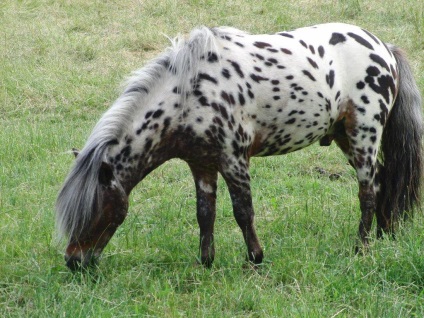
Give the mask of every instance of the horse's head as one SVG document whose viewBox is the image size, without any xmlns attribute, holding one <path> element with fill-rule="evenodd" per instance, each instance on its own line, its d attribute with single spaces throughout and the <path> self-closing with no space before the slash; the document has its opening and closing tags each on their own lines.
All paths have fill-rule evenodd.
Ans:
<svg viewBox="0 0 424 318">
<path fill-rule="evenodd" d="M 128 197 L 118 180 L 116 179 L 111 165 L 103 162 L 100 168 L 98 178 L 99 185 L 98 185 L 96 202 L 93 206 L 94 211 L 92 211 L 90 217 L 86 222 L 80 231 L 71 234 L 69 243 L 66 249 L 65 256 L 66 265 L 72 270 L 88 267 L 94 263 L 117 229 L 122 223 L 127 215 L 128 205 Z"/>
</svg>

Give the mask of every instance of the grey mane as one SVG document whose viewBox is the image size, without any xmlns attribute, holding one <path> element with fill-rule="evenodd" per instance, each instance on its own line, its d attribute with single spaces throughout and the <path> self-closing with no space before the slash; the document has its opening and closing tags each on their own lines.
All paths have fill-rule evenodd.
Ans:
<svg viewBox="0 0 424 318">
<path fill-rule="evenodd" d="M 106 155 L 110 145 L 118 143 L 124 132 L 124 129 L 130 125 L 133 119 L 133 115 L 136 109 L 143 106 L 143 99 L 152 90 L 159 79 L 168 71 L 178 77 L 182 99 L 190 90 L 190 79 L 197 76 L 199 62 L 209 51 L 216 52 L 214 36 L 218 32 L 202 27 L 192 31 L 187 41 L 179 37 L 171 41 L 172 45 L 161 55 L 133 74 L 126 83 L 124 92 L 103 116 L 96 125 L 70 171 L 58 196 L 56 204 L 56 224 L 59 237 L 70 236 L 78 237 L 88 226 L 95 213 L 101 213 L 96 209 L 101 206 L 101 188 L 98 181 L 98 177 L 102 161 L 106 161 Z"/>
</svg>

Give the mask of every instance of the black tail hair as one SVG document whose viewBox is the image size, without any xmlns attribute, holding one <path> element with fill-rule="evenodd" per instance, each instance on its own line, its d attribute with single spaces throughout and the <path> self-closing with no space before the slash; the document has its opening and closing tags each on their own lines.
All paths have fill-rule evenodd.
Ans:
<svg viewBox="0 0 424 318">
<path fill-rule="evenodd" d="M 384 232 L 394 234 L 399 221 L 404 220 L 413 213 L 414 207 L 419 206 L 423 166 L 423 151 L 422 138 L 423 134 L 422 101 L 421 96 L 405 54 L 402 50 L 394 46 L 389 45 L 390 50 L 398 61 L 399 91 L 394 105 L 388 118 L 382 135 L 381 156 L 377 180 L 380 186 L 377 196 L 377 236 L 381 237 Z"/>
</svg>

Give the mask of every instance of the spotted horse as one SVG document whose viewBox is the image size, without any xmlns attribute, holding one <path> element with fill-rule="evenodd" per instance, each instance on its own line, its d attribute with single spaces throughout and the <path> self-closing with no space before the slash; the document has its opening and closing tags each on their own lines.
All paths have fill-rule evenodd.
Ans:
<svg viewBox="0 0 424 318">
<path fill-rule="evenodd" d="M 56 205 L 58 230 L 68 241 L 65 257 L 68 268 L 75 269 L 88 266 L 95 261 L 127 215 L 129 195 L 133 188 L 153 170 L 171 158 L 179 158 L 187 162 L 194 178 L 197 198 L 197 218 L 200 229 L 200 261 L 209 267 L 214 259 L 214 223 L 216 215 L 217 177 L 220 173 L 228 186 L 235 218 L 246 242 L 248 259 L 257 265 L 263 261 L 263 252 L 255 230 L 249 171 L 250 157 L 286 154 L 306 147 L 318 141 L 324 146 L 336 142 L 357 174 L 361 215 L 359 225 L 360 247 L 367 246 L 374 214 L 377 222 L 377 236 L 394 232 L 398 224 L 419 202 L 422 167 L 422 137 L 423 133 L 420 94 L 404 53 L 397 47 L 384 43 L 371 33 L 359 27 L 345 24 L 323 24 L 274 34 L 253 35 L 233 28 L 197 28 L 186 38 L 179 37 L 172 41 L 173 45 L 130 77 L 121 95 L 98 122 L 76 160 L 59 194 Z"/>
</svg>

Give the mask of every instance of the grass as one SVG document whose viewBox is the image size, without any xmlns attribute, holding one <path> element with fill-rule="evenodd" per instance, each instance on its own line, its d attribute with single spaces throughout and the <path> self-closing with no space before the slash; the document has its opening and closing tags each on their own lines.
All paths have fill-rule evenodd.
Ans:
<svg viewBox="0 0 424 318">
<path fill-rule="evenodd" d="M 358 24 L 372 31 L 388 42 L 396 43 L 408 52 L 419 86 L 424 89 L 423 30 L 423 6 L 419 0 L 405 1 L 400 0 L 367 2 L 358 0 L 222 1 L 208 0 L 102 1 L 4 0 L 0 5 L 0 215 L 0 317 L 180 317 L 423 317 L 424 311 L 423 215 L 418 215 L 414 222 L 403 229 L 397 240 L 373 241 L 369 253 L 360 258 L 353 253 L 359 216 L 356 179 L 337 148 L 313 146 L 303 151 L 285 156 L 252 160 L 251 170 L 257 230 L 265 250 L 265 263 L 256 271 L 243 267 L 245 248 L 240 232 L 233 218 L 229 196 L 221 179 L 219 185 L 216 232 L 217 258 L 211 270 L 195 265 L 198 242 L 194 189 L 189 170 L 184 163 L 174 160 L 156 170 L 133 192 L 129 216 L 107 247 L 98 268 L 90 273 L 71 274 L 64 265 L 62 243 L 56 241 L 54 231 L 54 200 L 73 159 L 68 151 L 73 147 L 82 147 L 92 127 L 117 96 L 119 83 L 132 71 L 166 47 L 167 41 L 163 34 L 187 33 L 196 25 L 230 25 L 253 32 L 268 33 L 322 22 L 341 21 Z M 332 181 L 328 178 L 331 173 L 341 174 L 340 179 Z M 324 169 L 324 174 L 319 173 L 316 167 Z"/>
</svg>

